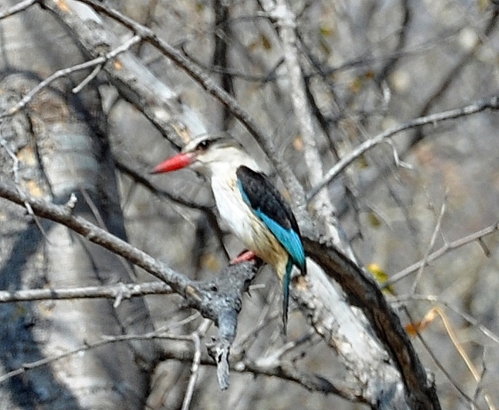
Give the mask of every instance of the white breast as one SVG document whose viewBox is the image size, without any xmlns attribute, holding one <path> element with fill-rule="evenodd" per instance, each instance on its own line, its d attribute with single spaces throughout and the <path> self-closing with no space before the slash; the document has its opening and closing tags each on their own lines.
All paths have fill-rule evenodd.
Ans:
<svg viewBox="0 0 499 410">
<path fill-rule="evenodd" d="M 226 170 L 229 172 L 213 174 L 211 183 L 216 203 L 220 217 L 234 235 L 250 250 L 254 252 L 261 258 L 268 263 L 272 265 L 280 276 L 284 273 L 285 267 L 288 257 L 287 253 L 275 237 L 262 222 L 251 210 L 248 205 L 244 202 L 238 186 L 235 171 Z"/>
<path fill-rule="evenodd" d="M 223 175 L 214 175 L 212 178 L 212 188 L 218 210 L 221 218 L 231 232 L 239 238 L 246 246 L 251 247 L 252 239 L 252 216 L 249 209 L 243 200 L 236 181 L 236 174 L 234 172 Z"/>
</svg>

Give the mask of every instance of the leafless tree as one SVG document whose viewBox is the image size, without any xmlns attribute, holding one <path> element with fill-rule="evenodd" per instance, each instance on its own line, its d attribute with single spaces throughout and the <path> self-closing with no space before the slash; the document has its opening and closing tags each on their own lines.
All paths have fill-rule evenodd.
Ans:
<svg viewBox="0 0 499 410">
<path fill-rule="evenodd" d="M 428 2 L 355 0 L 350 2 L 263 0 L 196 2 L 182 1 L 6 0 L 0 8 L 0 314 L 2 319 L 0 393 L 1 408 L 97 408 L 114 409 L 275 408 L 496 409 L 498 376 L 493 370 L 499 365 L 497 304 L 499 149 L 495 131 L 499 106 L 497 64 L 497 10 L 494 2 Z M 288 336 L 280 334 L 280 286 L 275 275 L 258 260 L 237 264 L 228 263 L 243 247 L 219 224 L 207 182 L 186 171 L 158 178 L 147 175 L 149 169 L 198 134 L 228 131 L 258 159 L 291 202 L 302 232 L 308 260 L 308 275 L 294 278 L 291 291 L 293 302 Z"/>
</svg>

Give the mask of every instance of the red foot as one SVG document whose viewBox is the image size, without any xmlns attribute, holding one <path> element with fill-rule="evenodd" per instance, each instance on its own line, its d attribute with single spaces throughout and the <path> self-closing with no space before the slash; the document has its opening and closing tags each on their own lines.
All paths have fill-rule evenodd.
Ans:
<svg viewBox="0 0 499 410">
<path fill-rule="evenodd" d="M 242 252 L 238 255 L 238 256 L 231 261 L 230 262 L 231 265 L 244 262 L 252 261 L 257 258 L 258 258 L 257 255 L 252 251 L 246 250 Z"/>
</svg>

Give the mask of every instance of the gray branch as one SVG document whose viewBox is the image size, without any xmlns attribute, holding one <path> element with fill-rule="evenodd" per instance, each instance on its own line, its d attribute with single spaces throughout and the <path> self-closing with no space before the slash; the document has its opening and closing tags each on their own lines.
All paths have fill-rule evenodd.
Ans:
<svg viewBox="0 0 499 410">
<path fill-rule="evenodd" d="M 416 118 L 407 122 L 394 127 L 367 140 L 342 158 L 338 163 L 329 170 L 319 183 L 312 188 L 307 194 L 307 201 L 311 201 L 322 189 L 336 179 L 345 168 L 352 164 L 357 158 L 372 148 L 384 142 L 400 132 L 426 125 L 435 125 L 439 123 L 478 113 L 488 109 L 496 110 L 499 109 L 499 97 L 494 96 L 475 101 L 470 104 L 463 107 Z"/>
<path fill-rule="evenodd" d="M 163 282 L 151 282 L 140 284 L 129 284 L 121 283 L 114 285 L 81 287 L 73 288 L 45 289 L 36 289 L 9 291 L 0 291 L 0 303 L 9 303 L 26 301 L 45 300 L 61 300 L 85 298 L 106 298 L 115 299 L 117 304 L 124 299 L 148 295 L 167 294 L 172 294 L 171 288 Z"/>
<path fill-rule="evenodd" d="M 228 265 L 215 280 L 206 282 L 196 282 L 189 279 L 124 241 L 91 223 L 79 216 L 72 215 L 72 206 L 56 205 L 23 193 L 18 189 L 5 183 L 0 183 L 0 196 L 23 207 L 29 205 L 34 215 L 60 223 L 78 233 L 90 241 L 99 245 L 137 265 L 167 284 L 176 293 L 185 298 L 186 305 L 197 309 L 205 317 L 213 321 L 219 328 L 219 336 L 211 346 L 210 352 L 218 352 L 215 357 L 219 370 L 219 378 L 223 389 L 228 387 L 228 360 L 230 346 L 235 338 L 237 325 L 237 317 L 241 309 L 241 296 L 248 287 L 261 264 L 259 260 L 233 265 Z"/>
</svg>

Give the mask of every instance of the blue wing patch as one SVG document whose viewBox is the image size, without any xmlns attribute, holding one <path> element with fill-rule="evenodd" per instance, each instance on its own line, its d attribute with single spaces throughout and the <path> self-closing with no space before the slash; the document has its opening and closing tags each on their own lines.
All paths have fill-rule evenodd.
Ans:
<svg viewBox="0 0 499 410">
<path fill-rule="evenodd" d="M 305 254 L 302 242 L 300 236 L 292 227 L 288 228 L 284 227 L 267 215 L 259 208 L 254 209 L 242 185 L 241 180 L 238 180 L 238 187 L 244 201 L 254 213 L 264 224 L 268 228 L 289 254 L 294 263 L 301 269 L 304 269 L 305 265 Z"/>
<path fill-rule="evenodd" d="M 237 185 L 243 200 L 253 213 L 268 229 L 272 233 L 288 254 L 287 262 L 283 278 L 283 332 L 286 333 L 288 318 L 289 296 L 289 288 L 293 263 L 305 274 L 306 270 L 305 254 L 303 245 L 301 239 L 298 225 L 290 207 L 278 191 L 272 184 L 265 175 L 254 171 L 244 166 L 240 166 L 236 172 L 238 178 Z"/>
<path fill-rule="evenodd" d="M 292 229 L 285 229 L 269 217 L 257 209 L 254 212 L 262 221 L 274 235 L 289 254 L 294 262 L 299 268 L 303 268 L 305 264 L 305 255 L 303 246 L 299 235 Z"/>
</svg>

